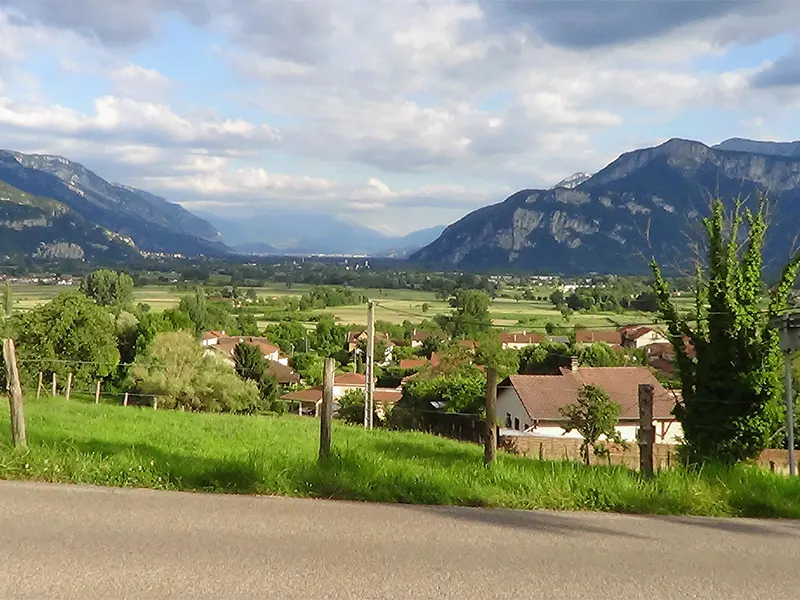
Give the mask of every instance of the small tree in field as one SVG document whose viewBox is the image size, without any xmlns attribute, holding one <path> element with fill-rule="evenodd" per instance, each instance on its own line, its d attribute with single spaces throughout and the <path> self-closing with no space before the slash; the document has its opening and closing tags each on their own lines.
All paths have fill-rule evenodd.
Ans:
<svg viewBox="0 0 800 600">
<path fill-rule="evenodd" d="M 567 434 L 576 429 L 584 439 L 581 445 L 581 451 L 585 464 L 590 465 L 590 458 L 589 449 L 592 448 L 596 456 L 608 456 L 608 449 L 598 441 L 603 435 L 607 440 L 620 444 L 624 442 L 615 427 L 618 422 L 620 411 L 620 406 L 609 398 L 605 391 L 595 385 L 585 385 L 579 392 L 576 403 L 561 408 L 560 411 L 567 421 L 562 426 Z"/>
<path fill-rule="evenodd" d="M 708 246 L 705 264 L 697 264 L 695 309 L 692 316 L 681 315 L 671 299 L 670 289 L 657 263 L 652 263 L 661 318 L 668 324 L 670 340 L 675 349 L 683 400 L 676 413 L 683 427 L 685 456 L 690 463 L 710 461 L 733 463 L 757 456 L 779 432 L 783 411 L 781 396 L 781 356 L 777 331 L 770 326 L 770 319 L 784 313 L 800 267 L 800 253 L 796 253 L 786 264 L 764 307 L 763 250 L 766 233 L 766 202 L 762 199 L 756 211 L 744 210 L 740 202 L 728 213 L 720 199 L 713 203 L 711 216 L 703 220 Z M 694 357 L 688 352 L 687 345 L 694 349 Z"/>
</svg>

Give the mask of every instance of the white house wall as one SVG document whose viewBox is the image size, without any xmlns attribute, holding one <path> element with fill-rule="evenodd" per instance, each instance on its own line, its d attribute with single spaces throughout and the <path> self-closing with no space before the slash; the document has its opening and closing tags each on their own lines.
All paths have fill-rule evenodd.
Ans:
<svg viewBox="0 0 800 600">
<path fill-rule="evenodd" d="M 511 388 L 504 388 L 498 390 L 497 403 L 497 416 L 501 427 L 523 431 L 533 425 L 533 421 L 522 404 L 515 390 Z M 666 421 L 654 420 L 653 424 L 656 431 L 656 443 L 678 443 L 683 434 L 680 424 L 676 421 Z M 580 435 L 575 430 L 565 435 L 562 427 L 548 423 L 530 430 L 537 435 L 552 437 L 564 437 L 581 439 Z M 638 425 L 630 424 L 616 427 L 623 440 L 630 442 L 637 442 Z M 507 421 L 509 414 L 511 419 L 510 427 Z M 519 428 L 515 425 L 519 419 Z"/>
</svg>

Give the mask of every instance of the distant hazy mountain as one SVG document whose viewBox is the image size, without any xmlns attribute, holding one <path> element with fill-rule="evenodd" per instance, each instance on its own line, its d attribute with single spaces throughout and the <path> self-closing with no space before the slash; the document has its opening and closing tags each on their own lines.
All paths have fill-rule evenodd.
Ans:
<svg viewBox="0 0 800 600">
<path fill-rule="evenodd" d="M 787 158 L 800 158 L 800 141 L 788 142 L 780 142 L 758 141 L 740 138 L 732 138 L 712 147 L 716 149 L 775 156 Z"/>
<path fill-rule="evenodd" d="M 477 210 L 447 228 L 436 241 L 411 256 L 410 260 L 425 264 L 462 268 L 493 269 L 506 268 L 564 273 L 611 272 L 643 272 L 647 270 L 647 260 L 654 255 L 668 265 L 690 265 L 692 252 L 690 240 L 700 240 L 699 219 L 706 214 L 710 197 L 718 193 L 724 199 L 755 196 L 759 192 L 768 193 L 772 202 L 774 217 L 766 252 L 768 260 L 777 264 L 783 259 L 800 227 L 800 157 L 796 158 L 711 148 L 699 142 L 673 139 L 657 147 L 628 152 L 574 189 L 522 190 L 500 203 Z"/>
<path fill-rule="evenodd" d="M 0 256 L 8 256 L 14 259 L 28 257 L 47 259 L 65 259 L 88 260 L 99 259 L 122 260 L 138 255 L 129 240 L 115 233 L 88 222 L 64 204 L 48 198 L 42 198 L 28 194 L 0 181 Z"/>
<path fill-rule="evenodd" d="M 44 155 L 27 155 L 16 152 L 0 150 L 0 180 L 26 193 L 60 202 L 89 223 L 131 239 L 141 250 L 189 254 L 223 254 L 228 251 L 218 240 L 220 235 L 211 225 L 182 208 L 159 197 L 137 189 L 110 183 L 79 164 L 61 157 Z"/>
<path fill-rule="evenodd" d="M 592 176 L 591 174 L 583 172 L 578 172 L 566 178 L 554 186 L 554 188 L 560 188 L 573 189 L 578 186 L 589 180 Z"/>
<path fill-rule="evenodd" d="M 415 232 L 403 237 L 391 237 L 369 228 L 348 222 L 326 214 L 309 212 L 290 212 L 285 210 L 269 211 L 260 210 L 228 213 L 223 217 L 207 211 L 196 213 L 212 223 L 221 232 L 222 240 L 239 252 L 258 254 L 286 254 L 293 255 L 326 254 L 388 256 L 403 257 L 436 239 L 444 227 L 437 227 Z"/>
</svg>

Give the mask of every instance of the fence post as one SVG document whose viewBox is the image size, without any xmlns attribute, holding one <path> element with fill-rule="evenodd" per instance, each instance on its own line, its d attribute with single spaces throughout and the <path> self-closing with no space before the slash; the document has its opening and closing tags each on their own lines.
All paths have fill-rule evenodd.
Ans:
<svg viewBox="0 0 800 600">
<path fill-rule="evenodd" d="M 68 402 L 70 400 L 72 383 L 73 374 L 70 372 L 68 375 L 67 382 L 66 393 L 65 397 Z"/>
<path fill-rule="evenodd" d="M 128 402 L 129 394 L 127 391 L 124 395 L 124 397 L 123 406 L 127 407 L 128 406 Z"/>
<path fill-rule="evenodd" d="M 96 386 L 95 403 L 95 404 L 99 404 L 101 392 L 101 383 L 102 382 L 98 381 Z"/>
<path fill-rule="evenodd" d="M 650 384 L 640 384 L 638 390 L 639 415 L 640 419 L 638 441 L 640 456 L 640 471 L 644 476 L 652 477 L 654 469 L 653 460 L 653 448 L 655 440 L 655 430 L 653 426 L 653 408 L 654 386 Z"/>
<path fill-rule="evenodd" d="M 57 391 L 57 377 L 55 371 L 52 375 L 52 381 L 51 396 L 55 398 Z"/>
<path fill-rule="evenodd" d="M 157 410 L 158 408 L 158 398 L 159 397 L 155 396 L 153 398 L 153 406 L 154 410 Z"/>
<path fill-rule="evenodd" d="M 332 415 L 333 392 L 335 372 L 335 360 L 332 358 L 326 358 L 324 368 L 322 406 L 320 416 L 320 435 L 319 458 L 320 462 L 327 460 L 330 454 L 331 442 Z"/>
<path fill-rule="evenodd" d="M 12 440 L 15 447 L 22 447 L 26 446 L 26 434 L 23 403 L 23 396 L 18 371 L 15 353 L 15 348 L 13 340 L 11 338 L 3 340 L 3 357 L 6 368 L 10 413 Z"/>
<path fill-rule="evenodd" d="M 496 426 L 497 372 L 494 367 L 489 367 L 487 371 L 487 382 L 485 402 L 486 416 L 486 427 L 484 441 L 484 463 L 487 467 L 495 460 L 497 447 Z"/>
<path fill-rule="evenodd" d="M 43 372 L 39 372 L 38 377 L 38 384 L 36 396 L 36 399 L 39 400 L 41 392 L 43 388 Z"/>
</svg>

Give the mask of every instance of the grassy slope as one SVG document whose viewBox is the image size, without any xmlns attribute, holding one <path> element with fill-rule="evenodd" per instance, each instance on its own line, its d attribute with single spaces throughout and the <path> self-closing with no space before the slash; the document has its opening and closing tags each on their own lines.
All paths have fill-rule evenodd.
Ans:
<svg viewBox="0 0 800 600">
<path fill-rule="evenodd" d="M 271 494 L 394 502 L 536 508 L 725 515 L 800 517 L 800 482 L 751 468 L 700 473 L 666 472 L 647 482 L 625 468 L 584 467 L 573 463 L 542 462 L 502 454 L 493 469 L 482 468 L 482 448 L 417 433 L 371 432 L 336 424 L 333 434 L 334 458 L 325 468 L 316 466 L 318 421 L 297 417 L 241 417 L 226 415 L 205 415 L 68 402 L 57 398 L 26 402 L 29 450 L 16 452 L 10 447 L 7 405 L 0 408 L 0 478 L 189 490 Z"/>
</svg>

